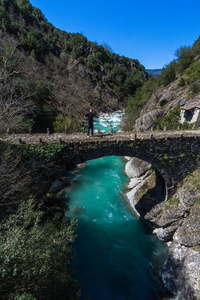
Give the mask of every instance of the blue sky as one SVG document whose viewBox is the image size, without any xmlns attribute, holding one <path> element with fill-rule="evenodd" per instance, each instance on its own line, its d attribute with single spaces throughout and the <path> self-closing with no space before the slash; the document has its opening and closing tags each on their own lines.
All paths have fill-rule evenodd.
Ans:
<svg viewBox="0 0 200 300">
<path fill-rule="evenodd" d="M 47 20 L 56 27 L 71 33 L 82 33 L 88 40 L 101 44 L 105 43 L 109 45 L 115 53 L 131 58 L 136 59 L 147 69 L 153 69 L 160 68 L 169 63 L 175 58 L 174 53 L 181 46 L 191 46 L 200 35 L 200 0 L 128 0 L 33 0 L 29 0 L 32 5 L 41 9 Z"/>
</svg>

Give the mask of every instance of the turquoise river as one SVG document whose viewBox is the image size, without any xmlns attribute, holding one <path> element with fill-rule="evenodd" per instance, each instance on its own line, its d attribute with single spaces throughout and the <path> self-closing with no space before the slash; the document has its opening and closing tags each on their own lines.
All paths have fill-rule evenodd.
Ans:
<svg viewBox="0 0 200 300">
<path fill-rule="evenodd" d="M 63 194 L 69 207 L 66 216 L 79 218 L 78 225 L 77 236 L 75 244 L 76 256 L 74 267 L 77 271 L 76 276 L 81 285 L 81 299 L 106 300 L 149 300 L 164 299 L 164 288 L 159 277 L 159 269 L 163 264 L 166 258 L 167 252 L 165 245 L 154 236 L 149 229 L 137 216 L 129 205 L 128 200 L 125 195 L 125 186 L 128 182 L 128 179 L 124 172 L 125 162 L 124 158 L 112 156 L 89 161 L 87 161 L 83 167 L 78 167 L 67 174 L 72 183 L 72 185 L 64 190 Z M 95 126 L 105 131 L 109 131 L 109 124 L 113 126 L 114 131 L 117 130 L 120 122 L 120 116 L 116 114 L 104 117 L 102 117 L 97 121 Z"/>
</svg>

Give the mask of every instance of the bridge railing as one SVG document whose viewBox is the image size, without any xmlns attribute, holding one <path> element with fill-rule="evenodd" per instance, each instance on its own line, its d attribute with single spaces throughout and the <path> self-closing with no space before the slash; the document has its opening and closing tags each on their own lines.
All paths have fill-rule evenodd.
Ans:
<svg viewBox="0 0 200 300">
<path fill-rule="evenodd" d="M 0 140 L 15 143 L 25 144 L 25 143 L 29 144 L 56 143 L 62 143 L 67 142 L 67 143 L 75 141 L 77 142 L 82 141 L 87 141 L 87 143 L 91 143 L 96 140 L 101 140 L 99 141 L 108 140 L 134 140 L 139 139 L 137 140 L 162 139 L 174 138 L 193 137 L 200 137 L 200 130 L 182 130 L 178 131 L 156 131 L 134 132 L 121 132 L 113 133 L 112 131 L 109 133 L 101 133 L 99 130 L 94 136 L 87 140 L 87 135 L 84 133 L 76 133 L 72 134 L 58 133 L 50 134 L 48 130 L 46 134 L 44 133 L 41 134 L 37 133 L 33 134 L 30 132 L 26 134 L 10 134 L 0 135 Z"/>
</svg>

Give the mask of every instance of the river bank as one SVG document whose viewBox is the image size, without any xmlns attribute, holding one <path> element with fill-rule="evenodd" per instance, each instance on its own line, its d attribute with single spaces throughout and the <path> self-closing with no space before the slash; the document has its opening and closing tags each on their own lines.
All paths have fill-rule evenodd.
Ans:
<svg viewBox="0 0 200 300">
<path fill-rule="evenodd" d="M 141 163 L 137 158 L 127 158 L 128 161 L 125 168 L 125 171 L 130 180 L 127 186 L 128 190 L 126 194 L 133 209 L 142 220 L 149 225 L 153 232 L 161 240 L 165 242 L 168 247 L 168 256 L 160 272 L 163 281 L 168 290 L 178 299 L 183 300 L 193 300 L 200 299 L 200 235 L 200 225 L 199 214 L 200 210 L 199 199 L 199 193 L 200 189 L 199 182 L 199 170 L 197 169 L 180 184 L 173 198 L 165 202 L 159 195 L 159 188 L 156 189 L 155 184 L 156 176 L 150 165 L 146 163 Z M 147 209 L 153 197 L 155 205 L 150 205 L 151 209 Z"/>
</svg>

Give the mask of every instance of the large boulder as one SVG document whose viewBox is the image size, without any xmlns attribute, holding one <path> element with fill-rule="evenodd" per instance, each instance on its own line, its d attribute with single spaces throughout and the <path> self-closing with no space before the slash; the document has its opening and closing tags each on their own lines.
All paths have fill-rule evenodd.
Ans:
<svg viewBox="0 0 200 300">
<path fill-rule="evenodd" d="M 154 124 L 155 120 L 156 120 L 162 117 L 163 113 L 163 110 L 162 109 L 158 109 L 151 111 L 147 113 L 146 113 L 136 120 L 135 125 L 135 130 L 138 131 L 143 131 L 150 130 L 151 128 Z"/>
<path fill-rule="evenodd" d="M 130 178 L 136 178 L 141 176 L 145 174 L 147 170 L 149 170 L 151 168 L 151 164 L 139 159 L 135 157 L 128 161 L 125 167 L 125 171 L 126 175 Z"/>
</svg>

